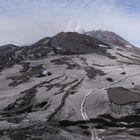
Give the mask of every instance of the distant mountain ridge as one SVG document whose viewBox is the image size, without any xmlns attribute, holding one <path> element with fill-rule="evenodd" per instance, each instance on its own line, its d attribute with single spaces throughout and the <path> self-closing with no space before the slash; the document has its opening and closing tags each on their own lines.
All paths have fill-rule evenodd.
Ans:
<svg viewBox="0 0 140 140">
<path fill-rule="evenodd" d="M 0 55 L 7 54 L 9 51 L 9 53 L 17 49 L 18 47 L 18 46 L 11 44 L 5 44 L 7 45 L 0 46 Z"/>
<path fill-rule="evenodd" d="M 133 45 L 126 40 L 120 36 L 113 32 L 100 30 L 93 30 L 88 32 L 87 32 L 84 34 L 91 36 L 100 40 L 110 45 L 118 46 L 127 47 L 134 47 L 134 45 Z"/>
</svg>

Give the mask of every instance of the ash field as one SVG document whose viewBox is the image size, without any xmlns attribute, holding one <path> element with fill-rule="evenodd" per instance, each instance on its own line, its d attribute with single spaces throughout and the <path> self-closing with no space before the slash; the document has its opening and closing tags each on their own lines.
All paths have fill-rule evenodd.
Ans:
<svg viewBox="0 0 140 140">
<path fill-rule="evenodd" d="M 85 34 L 81 34 L 74 32 L 62 32 L 53 37 L 46 37 L 31 45 L 20 47 L 10 44 L 0 47 L 0 140 L 139 140 L 140 136 L 140 49 L 134 46 L 124 39 L 114 33 L 106 31 L 92 31 Z"/>
</svg>

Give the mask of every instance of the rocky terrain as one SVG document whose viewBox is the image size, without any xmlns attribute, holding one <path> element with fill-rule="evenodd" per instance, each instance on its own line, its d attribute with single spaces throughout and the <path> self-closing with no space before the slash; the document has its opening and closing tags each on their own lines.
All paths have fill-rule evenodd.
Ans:
<svg viewBox="0 0 140 140">
<path fill-rule="evenodd" d="M 1 52 L 0 55 L 0 140 L 139 140 L 140 136 L 140 58 L 139 51 L 135 51 L 135 47 L 128 50 L 120 41 L 113 43 L 115 36 L 106 41 L 104 37 L 100 38 L 96 38 L 88 35 L 71 32 L 62 32 L 53 37 L 46 37 L 29 46 L 19 47 L 11 45 L 0 47 Z M 48 72 L 46 75 L 43 75 L 44 70 Z"/>
<path fill-rule="evenodd" d="M 103 42 L 107 42 L 105 43 L 116 46 L 129 47 L 135 47 L 133 45 L 126 40 L 115 33 L 114 32 L 99 30 L 94 30 L 90 31 L 85 33 L 85 34 L 96 38 L 103 41 Z"/>
</svg>

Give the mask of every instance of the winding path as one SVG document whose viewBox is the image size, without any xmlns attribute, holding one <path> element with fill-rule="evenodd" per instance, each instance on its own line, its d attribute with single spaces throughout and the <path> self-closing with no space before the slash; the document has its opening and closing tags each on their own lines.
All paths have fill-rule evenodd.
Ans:
<svg viewBox="0 0 140 140">
<path fill-rule="evenodd" d="M 127 77 L 126 77 L 114 82 L 111 84 L 107 86 L 102 87 L 97 89 L 89 90 L 91 91 L 87 92 L 82 102 L 81 107 L 81 115 L 84 120 L 88 122 L 90 120 L 87 114 L 86 109 L 86 102 L 89 96 L 92 94 L 92 95 L 98 92 L 106 89 L 109 88 L 109 87 L 121 82 L 125 80 L 135 76 L 140 75 L 140 73 L 136 74 L 134 74 Z M 101 140 L 100 135 L 96 128 L 95 128 L 94 124 L 89 124 L 89 126 L 91 134 L 91 140 Z"/>
</svg>

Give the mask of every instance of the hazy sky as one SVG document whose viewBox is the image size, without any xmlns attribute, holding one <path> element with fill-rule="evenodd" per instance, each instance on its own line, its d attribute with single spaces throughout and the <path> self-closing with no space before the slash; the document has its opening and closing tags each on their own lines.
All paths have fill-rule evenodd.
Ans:
<svg viewBox="0 0 140 140">
<path fill-rule="evenodd" d="M 41 38 L 47 36 L 52 36 L 59 32 L 64 31 L 73 31 L 73 28 L 81 27 L 87 31 L 95 29 L 96 30 L 100 29 L 105 30 L 109 30 L 115 32 L 123 37 L 135 45 L 140 46 L 140 0 L 0 0 L 0 45 L 12 43 L 17 45 L 24 44 L 29 44 L 35 42 Z"/>
</svg>

